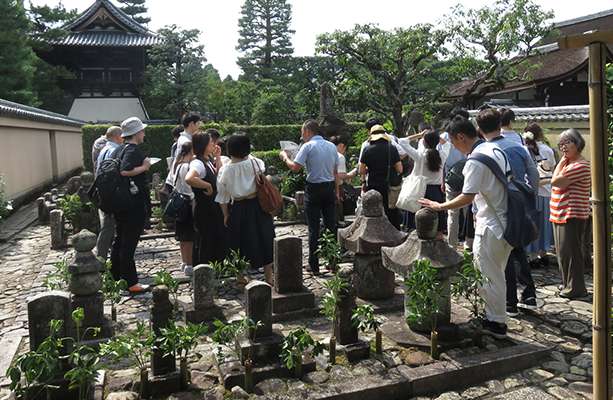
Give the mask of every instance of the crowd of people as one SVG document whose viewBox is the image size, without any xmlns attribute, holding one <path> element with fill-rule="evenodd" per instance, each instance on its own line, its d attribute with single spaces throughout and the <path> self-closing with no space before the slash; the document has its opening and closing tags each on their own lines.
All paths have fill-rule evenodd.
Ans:
<svg viewBox="0 0 613 400">
<path fill-rule="evenodd" d="M 321 274 L 317 250 L 322 228 L 335 234 L 345 186 L 356 176 L 360 177 L 361 191 L 377 190 L 382 195 L 385 214 L 395 227 L 406 230 L 414 229 L 414 214 L 397 207 L 399 193 L 410 177 L 419 177 L 425 184 L 419 205 L 438 211 L 438 240 L 446 240 L 452 247 L 472 251 L 476 265 L 485 277 L 482 293 L 485 304 L 484 329 L 497 337 L 506 335 L 506 317 L 518 315 L 520 308 L 535 309 L 538 304 L 531 269 L 547 263 L 547 255 L 554 247 L 561 274 L 560 296 L 572 299 L 586 296 L 584 269 L 590 265 L 589 232 L 590 164 L 582 155 L 586 143 L 577 129 L 568 129 L 560 135 L 558 145 L 562 157 L 556 161 L 555 151 L 546 143 L 542 127 L 530 122 L 521 133 L 514 129 L 515 116 L 512 110 L 485 107 L 472 119 L 466 110 L 454 108 L 441 131 L 423 124 L 417 134 L 400 139 L 386 130 L 380 120 L 372 119 L 365 123 L 370 136 L 361 146 L 356 168 L 348 172 L 346 153 L 350 139 L 342 135 L 326 138 L 316 120 L 306 120 L 301 129 L 302 144 L 294 156 L 281 150 L 280 157 L 290 171 L 306 171 L 305 198 L 304 202 L 309 244 L 308 267 L 313 275 Z M 200 114 L 188 113 L 172 133 L 175 141 L 170 152 L 169 170 L 163 192 L 168 202 L 180 197 L 182 206 L 176 213 L 176 238 L 180 246 L 183 273 L 190 276 L 194 265 L 223 261 L 231 250 L 236 250 L 256 269 L 261 269 L 267 281 L 272 284 L 273 239 L 275 235 L 272 215 L 262 209 L 257 197 L 256 178 L 266 170 L 265 162 L 251 155 L 250 137 L 240 132 L 224 137 L 215 129 L 202 130 Z M 149 191 L 146 174 L 151 165 L 138 146 L 144 139 L 145 124 L 133 116 L 93 143 L 94 168 L 108 158 L 118 158 L 122 176 L 129 180 L 137 200 L 131 210 L 113 215 L 100 211 L 101 228 L 97 246 L 97 255 L 106 259 L 110 248 L 113 277 L 126 279 L 131 293 L 144 292 L 148 287 L 138 282 L 134 260 L 134 252 L 149 213 Z M 526 246 L 512 247 L 506 237 L 506 229 L 513 221 L 508 220 L 508 199 L 512 181 L 521 182 L 530 188 L 537 216 L 534 221 L 539 233 L 537 238 Z M 525 286 L 518 299 L 517 282 Z"/>
</svg>

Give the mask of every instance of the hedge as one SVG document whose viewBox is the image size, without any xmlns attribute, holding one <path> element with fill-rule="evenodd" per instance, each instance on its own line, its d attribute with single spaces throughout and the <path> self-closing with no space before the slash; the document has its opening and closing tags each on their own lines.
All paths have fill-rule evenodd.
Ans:
<svg viewBox="0 0 613 400">
<path fill-rule="evenodd" d="M 255 151 L 268 153 L 263 157 L 271 160 L 265 164 L 283 167 L 278 157 L 278 152 L 275 160 L 273 155 L 268 152 L 279 148 L 279 141 L 284 140 L 299 141 L 301 125 L 272 125 L 268 126 L 258 125 L 246 126 L 227 123 L 221 124 L 215 123 L 203 124 L 203 129 L 212 128 L 219 129 L 224 136 L 240 131 L 245 132 L 250 138 Z M 175 125 L 149 125 L 145 132 L 146 137 L 143 146 L 143 151 L 148 155 L 162 158 L 162 161 L 152 167 L 152 172 L 160 172 L 163 178 L 167 172 L 165 158 L 169 156 L 172 143 L 171 131 Z M 93 143 L 99 136 L 105 133 L 109 125 L 84 125 L 83 130 L 83 145 L 84 165 L 90 171 L 92 167 L 91 156 L 91 151 Z M 363 137 L 365 129 L 361 123 L 350 123 L 347 130 L 353 139 L 354 136 Z"/>
</svg>

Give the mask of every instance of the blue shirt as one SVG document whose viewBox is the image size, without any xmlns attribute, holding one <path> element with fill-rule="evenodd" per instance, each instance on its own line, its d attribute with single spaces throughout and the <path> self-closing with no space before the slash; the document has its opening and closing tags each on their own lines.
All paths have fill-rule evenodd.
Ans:
<svg viewBox="0 0 613 400">
<path fill-rule="evenodd" d="M 107 141 L 107 142 L 105 146 L 100 152 L 98 156 L 98 158 L 96 162 L 96 171 L 101 162 L 107 159 L 110 159 L 113 153 L 119 146 L 121 145 L 111 141 Z"/>
<path fill-rule="evenodd" d="M 519 181 L 528 183 L 536 192 L 538 189 L 539 177 L 537 168 L 534 161 L 525 147 L 518 145 L 516 141 L 510 138 L 500 136 L 493 139 L 492 142 L 495 142 L 504 152 L 507 157 L 514 179 Z M 510 190 L 514 188 L 509 185 Z"/>
<path fill-rule="evenodd" d="M 456 147 L 452 145 L 450 150 L 444 166 L 444 173 L 443 178 L 451 168 L 458 162 L 465 159 L 465 155 L 460 152 Z M 445 140 L 450 143 L 450 140 L 448 132 L 444 132 L 441 136 Z"/>
<path fill-rule="evenodd" d="M 307 182 L 312 183 L 316 183 L 331 182 L 335 181 L 335 174 L 337 170 L 338 158 L 336 146 L 332 143 L 324 139 L 319 135 L 315 135 L 307 142 L 302 145 L 295 158 L 294 162 L 304 167 L 307 172 Z"/>
</svg>

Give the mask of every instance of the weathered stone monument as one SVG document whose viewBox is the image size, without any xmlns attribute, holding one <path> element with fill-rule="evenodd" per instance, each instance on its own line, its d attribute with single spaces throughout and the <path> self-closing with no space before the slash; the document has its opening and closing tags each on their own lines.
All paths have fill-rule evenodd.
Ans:
<svg viewBox="0 0 613 400">
<path fill-rule="evenodd" d="M 51 320 L 58 320 L 63 323 L 58 333 L 59 337 L 66 337 L 70 336 L 71 328 L 71 311 L 70 294 L 62 291 L 48 291 L 39 294 L 27 299 L 28 320 L 29 340 L 30 350 L 36 350 L 41 343 L 49 336 L 50 332 L 49 324 Z"/>
<path fill-rule="evenodd" d="M 80 186 L 77 193 L 81 201 L 84 206 L 79 216 L 80 226 L 78 229 L 86 229 L 95 233 L 99 232 L 99 219 L 98 210 L 93 205 L 90 200 L 88 192 L 93 184 L 95 178 L 93 173 L 86 171 L 81 173 L 80 178 Z"/>
<path fill-rule="evenodd" d="M 50 212 L 58 207 L 53 199 L 53 196 L 51 192 L 46 192 L 43 197 L 39 197 L 36 201 L 38 209 L 38 219 L 39 223 L 44 224 L 49 224 Z"/>
<path fill-rule="evenodd" d="M 67 194 L 71 194 L 69 195 L 75 194 L 78 192 L 81 186 L 81 177 L 79 176 L 74 176 L 70 178 L 69 178 L 66 185 L 66 190 Z"/>
<path fill-rule="evenodd" d="M 440 312 L 437 316 L 437 321 L 439 325 L 449 324 L 451 320 L 450 277 L 457 272 L 463 261 L 463 257 L 443 240 L 436 240 L 438 221 L 438 216 L 435 211 L 428 209 L 422 209 L 417 212 L 415 217 L 416 229 L 401 246 L 393 247 L 383 247 L 382 252 L 383 265 L 402 276 L 407 277 L 418 260 L 425 259 L 430 260 L 437 273 L 442 290 L 442 294 L 439 306 Z M 411 329 L 418 331 L 430 331 L 429 327 L 412 324 Z M 405 287 L 405 297 L 408 293 L 409 289 Z"/>
<path fill-rule="evenodd" d="M 349 361 L 354 362 L 369 356 L 370 352 L 369 344 L 359 339 L 357 327 L 353 325 L 351 318 L 356 307 L 356 291 L 354 285 L 355 275 L 353 269 L 349 266 L 345 266 L 339 270 L 338 275 L 341 279 L 345 280 L 348 284 L 345 290 L 341 291 L 339 301 L 337 305 L 334 332 L 337 344 L 342 346 L 339 350 L 344 353 Z"/>
<path fill-rule="evenodd" d="M 192 285 L 193 292 L 192 303 L 184 305 L 184 318 L 186 322 L 199 323 L 211 323 L 217 319 L 225 319 L 221 308 L 215 301 L 217 290 L 217 281 L 214 270 L 210 265 L 197 265 L 193 270 Z"/>
<path fill-rule="evenodd" d="M 154 347 L 151 357 L 151 375 L 149 378 L 149 395 L 154 396 L 161 396 L 170 394 L 181 390 L 181 383 L 180 374 L 176 366 L 176 358 L 172 355 L 164 356 L 163 350 Z M 161 334 L 161 329 L 166 328 L 173 319 L 173 306 L 169 298 L 169 290 L 165 285 L 160 285 L 153 288 L 153 304 L 151 307 L 150 322 L 153 333 L 158 336 Z"/>
<path fill-rule="evenodd" d="M 274 290 L 272 294 L 272 306 L 273 320 L 278 321 L 305 316 L 312 316 L 317 312 L 314 294 L 303 285 L 302 255 L 302 240 L 298 237 L 283 237 L 274 239 L 274 245 L 273 268 L 274 272 Z"/>
<path fill-rule="evenodd" d="M 406 238 L 406 234 L 397 230 L 388 220 L 383 211 L 381 194 L 373 189 L 362 195 L 362 212 L 350 226 L 343 229 L 339 229 L 338 234 L 339 243 L 345 248 L 355 253 L 354 266 L 354 283 L 358 297 L 368 300 L 387 299 L 394 296 L 395 284 L 395 276 L 393 272 L 383 267 L 381 259 L 381 247 L 386 246 L 397 246 Z"/>
<path fill-rule="evenodd" d="M 63 211 L 59 209 L 55 209 L 50 212 L 49 223 L 50 227 L 51 239 L 51 249 L 56 250 L 65 248 L 67 244 L 67 240 L 65 228 L 65 222 L 64 215 Z"/>
<path fill-rule="evenodd" d="M 86 339 L 98 339 L 111 337 L 113 334 L 113 328 L 110 319 L 104 315 L 104 296 L 100 290 L 102 287 L 102 276 L 101 274 L 104 270 L 104 264 L 93 255 L 92 250 L 95 247 L 97 238 L 95 234 L 86 230 L 83 230 L 72 237 L 72 243 L 75 249 L 76 253 L 75 257 L 68 267 L 70 275 L 69 289 L 72 295 L 71 297 L 72 309 L 80 308 L 84 308 L 84 317 L 82 331 L 84 332 L 86 328 L 101 328 L 100 332 L 95 338 L 87 335 Z"/>
<path fill-rule="evenodd" d="M 346 124 L 334 110 L 334 97 L 332 88 L 328 82 L 321 84 L 320 91 L 320 107 L 319 124 L 324 134 L 328 137 L 345 133 L 346 129 Z"/>
</svg>

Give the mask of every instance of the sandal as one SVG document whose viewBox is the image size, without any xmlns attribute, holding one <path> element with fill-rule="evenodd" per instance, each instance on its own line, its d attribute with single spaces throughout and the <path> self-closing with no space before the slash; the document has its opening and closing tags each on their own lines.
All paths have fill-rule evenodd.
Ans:
<svg viewBox="0 0 613 400">
<path fill-rule="evenodd" d="M 133 295 L 140 294 L 147 292 L 150 290 L 150 286 L 148 285 L 138 283 L 128 288 L 128 292 Z"/>
</svg>

